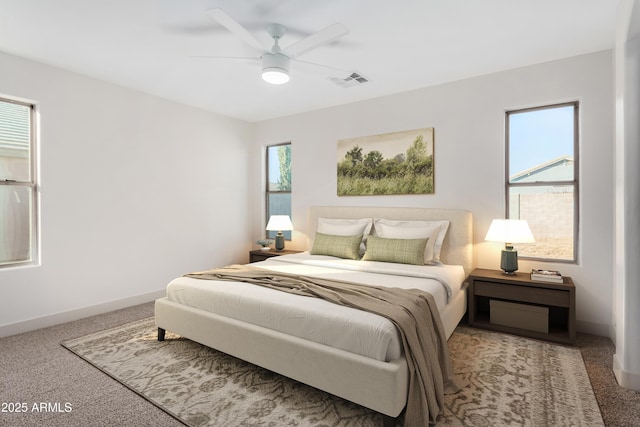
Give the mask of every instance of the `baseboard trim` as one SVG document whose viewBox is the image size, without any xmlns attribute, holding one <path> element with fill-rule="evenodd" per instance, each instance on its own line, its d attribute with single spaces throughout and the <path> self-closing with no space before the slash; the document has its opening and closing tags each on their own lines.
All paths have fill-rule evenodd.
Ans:
<svg viewBox="0 0 640 427">
<path fill-rule="evenodd" d="M 620 386 L 627 389 L 638 391 L 640 391 L 640 375 L 624 371 L 621 366 L 619 362 L 618 354 L 613 354 L 613 366 L 612 368 L 617 381 Z"/>
<path fill-rule="evenodd" d="M 118 300 L 71 310 L 50 315 L 4 325 L 0 326 L 0 337 L 4 337 L 18 334 L 52 326 L 96 315 L 153 301 L 166 295 L 166 288 L 163 289 Z"/>
</svg>

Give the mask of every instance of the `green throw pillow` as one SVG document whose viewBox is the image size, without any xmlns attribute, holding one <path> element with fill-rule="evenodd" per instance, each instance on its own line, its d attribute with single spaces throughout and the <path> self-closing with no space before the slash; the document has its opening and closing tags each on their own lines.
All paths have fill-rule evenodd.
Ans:
<svg viewBox="0 0 640 427">
<path fill-rule="evenodd" d="M 352 259 L 360 259 L 359 252 L 360 246 L 363 236 L 362 234 L 354 236 L 345 236 L 331 235 L 319 233 L 316 232 L 311 254 L 316 255 L 327 255 L 341 258 Z"/>
<path fill-rule="evenodd" d="M 375 236 L 369 236 L 367 240 L 367 248 L 362 260 L 388 262 L 417 265 L 424 265 L 424 254 L 425 248 L 428 238 L 414 239 L 401 239 L 383 238 Z"/>
</svg>

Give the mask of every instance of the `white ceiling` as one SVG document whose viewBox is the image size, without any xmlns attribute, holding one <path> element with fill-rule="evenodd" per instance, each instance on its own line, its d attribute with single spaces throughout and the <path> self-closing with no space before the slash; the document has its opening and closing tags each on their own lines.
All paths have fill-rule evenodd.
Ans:
<svg viewBox="0 0 640 427">
<path fill-rule="evenodd" d="M 210 111 L 252 122 L 333 106 L 537 63 L 614 48 L 616 0 L 231 0 L 0 0 L 0 50 Z M 267 44 L 266 23 L 281 23 L 290 29 L 280 43 L 284 47 L 335 22 L 343 23 L 351 32 L 339 40 L 306 53 L 299 59 L 347 71 L 358 71 L 371 81 L 362 85 L 345 88 L 295 62 L 291 63 L 291 81 L 285 85 L 273 86 L 261 80 L 259 63 L 194 58 L 199 55 L 259 57 L 260 53 L 247 46 L 203 13 L 216 6 L 221 8 Z M 344 73 L 334 72 L 339 77 L 346 77 Z"/>
</svg>

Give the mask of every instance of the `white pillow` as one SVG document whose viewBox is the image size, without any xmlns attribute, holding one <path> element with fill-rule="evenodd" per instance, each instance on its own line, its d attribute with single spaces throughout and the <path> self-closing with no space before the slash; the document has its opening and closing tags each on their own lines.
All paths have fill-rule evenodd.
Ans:
<svg viewBox="0 0 640 427">
<path fill-rule="evenodd" d="M 423 221 L 411 221 L 391 220 L 379 218 L 375 218 L 374 221 L 376 235 L 383 238 L 406 239 L 428 238 L 427 244 L 425 250 L 425 264 L 440 264 L 440 254 L 449 224 L 449 220 Z"/>
<path fill-rule="evenodd" d="M 364 235 L 369 234 L 372 227 L 373 221 L 371 218 L 351 219 L 318 218 L 317 232 L 333 235 L 344 236 L 350 236 L 362 234 Z"/>
<path fill-rule="evenodd" d="M 365 244 L 367 236 L 370 232 L 373 224 L 373 218 L 351 219 L 318 218 L 317 232 L 324 234 L 340 236 L 349 236 L 364 235 L 360 247 L 360 255 L 364 254 L 365 250 Z"/>
</svg>

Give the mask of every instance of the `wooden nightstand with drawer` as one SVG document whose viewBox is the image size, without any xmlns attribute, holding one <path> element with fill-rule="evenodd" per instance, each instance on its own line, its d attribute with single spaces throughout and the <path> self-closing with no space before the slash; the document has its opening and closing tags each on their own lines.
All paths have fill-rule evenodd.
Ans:
<svg viewBox="0 0 640 427">
<path fill-rule="evenodd" d="M 526 273 L 517 273 L 513 275 L 505 275 L 500 270 L 476 269 L 468 276 L 468 313 L 470 326 L 483 328 L 566 344 L 574 344 L 576 335 L 575 326 L 576 311 L 575 298 L 575 287 L 570 277 L 563 277 L 563 283 L 550 283 L 531 280 L 530 275 Z"/>
<path fill-rule="evenodd" d="M 250 263 L 258 262 L 263 261 L 269 258 L 284 255 L 291 254 L 300 253 L 300 251 L 288 250 L 284 250 L 280 251 L 274 250 L 265 251 L 259 250 L 251 250 L 250 253 Z"/>
</svg>

